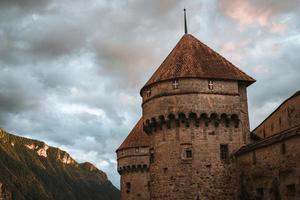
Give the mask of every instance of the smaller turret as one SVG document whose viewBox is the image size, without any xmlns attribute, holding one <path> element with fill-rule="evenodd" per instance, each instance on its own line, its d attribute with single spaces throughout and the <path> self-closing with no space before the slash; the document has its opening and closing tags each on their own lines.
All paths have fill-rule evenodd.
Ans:
<svg viewBox="0 0 300 200">
<path fill-rule="evenodd" d="M 130 133 L 125 140 L 117 150 L 118 167 L 118 171 L 121 176 L 121 195 L 122 199 L 137 199 L 146 200 L 150 199 L 149 190 L 149 172 L 150 158 L 149 137 L 143 130 L 143 122 L 142 118 L 141 118 Z"/>
</svg>

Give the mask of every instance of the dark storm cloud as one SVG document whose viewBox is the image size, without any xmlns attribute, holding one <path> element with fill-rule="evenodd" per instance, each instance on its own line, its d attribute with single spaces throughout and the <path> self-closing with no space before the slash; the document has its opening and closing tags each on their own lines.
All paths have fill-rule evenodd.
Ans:
<svg viewBox="0 0 300 200">
<path fill-rule="evenodd" d="M 47 3 L 50 1 L 46 0 L 1 0 L 0 3 L 1 8 L 3 6 L 7 8 L 8 7 L 19 7 L 24 9 L 25 8 L 36 8 L 47 5 Z"/>
<path fill-rule="evenodd" d="M 0 68 L 0 86 L 1 84 L 0 93 L 0 112 L 7 112 L 16 113 L 20 111 L 32 109 L 39 106 L 42 99 L 44 95 L 41 91 L 41 86 L 35 78 L 31 76 L 31 74 L 23 70 L 14 71 L 9 68 Z M 36 93 L 39 92 L 40 94 Z"/>
<path fill-rule="evenodd" d="M 297 53 L 300 49 L 299 1 L 247 1 L 237 0 L 207 1 L 177 0 L 155 1 L 138 0 L 122 1 L 89 0 L 87 1 L 29 0 L 0 1 L 0 126 L 16 133 L 42 140 L 67 150 L 80 161 L 90 161 L 106 171 L 116 184 L 118 184 L 118 176 L 115 170 L 116 164 L 114 151 L 125 137 L 141 114 L 141 101 L 139 90 L 172 49 L 183 34 L 182 7 L 188 8 L 188 17 L 189 31 L 252 76 L 258 81 L 249 88 L 249 105 L 252 128 L 263 119 L 281 102 L 299 88 L 299 59 Z"/>
</svg>

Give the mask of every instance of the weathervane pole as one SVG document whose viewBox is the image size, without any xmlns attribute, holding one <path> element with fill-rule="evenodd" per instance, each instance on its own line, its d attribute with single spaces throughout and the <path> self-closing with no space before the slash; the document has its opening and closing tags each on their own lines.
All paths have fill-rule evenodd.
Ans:
<svg viewBox="0 0 300 200">
<path fill-rule="evenodd" d="M 184 20 L 185 34 L 189 33 L 188 32 L 187 27 L 186 14 L 186 10 L 184 7 Z"/>
</svg>

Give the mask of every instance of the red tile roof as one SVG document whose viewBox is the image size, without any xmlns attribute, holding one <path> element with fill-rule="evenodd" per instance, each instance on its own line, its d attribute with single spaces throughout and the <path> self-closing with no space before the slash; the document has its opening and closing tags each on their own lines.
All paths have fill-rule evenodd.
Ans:
<svg viewBox="0 0 300 200">
<path fill-rule="evenodd" d="M 122 149 L 140 147 L 144 147 L 149 146 L 150 139 L 148 135 L 144 132 L 143 127 L 143 122 L 142 118 L 141 118 L 129 134 L 124 141 L 117 150 L 117 151 Z"/>
<path fill-rule="evenodd" d="M 255 80 L 239 69 L 219 54 L 201 42 L 190 34 L 185 34 L 180 40 L 175 47 L 148 81 L 142 89 L 154 83 L 161 81 L 168 80 L 176 78 L 188 78 L 192 77 L 197 78 L 205 78 L 218 79 L 233 80 L 244 81 L 248 83 L 248 85 L 252 84 Z"/>
</svg>

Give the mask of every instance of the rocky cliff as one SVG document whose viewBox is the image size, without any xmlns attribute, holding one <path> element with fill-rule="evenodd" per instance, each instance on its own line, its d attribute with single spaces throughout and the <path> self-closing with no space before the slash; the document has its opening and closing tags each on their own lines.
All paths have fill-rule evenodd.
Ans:
<svg viewBox="0 0 300 200">
<path fill-rule="evenodd" d="M 3 189 L 7 194 L 12 194 L 12 199 L 23 200 L 61 200 L 84 200 L 112 200 L 119 199 L 119 190 L 113 186 L 107 178 L 106 174 L 98 169 L 90 163 L 77 163 L 68 153 L 57 148 L 51 147 L 43 142 L 13 135 L 8 133 L 0 128 L 0 180 L 1 186 L 5 184 L 5 190 Z"/>
</svg>

